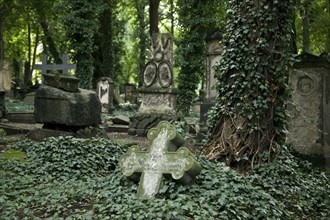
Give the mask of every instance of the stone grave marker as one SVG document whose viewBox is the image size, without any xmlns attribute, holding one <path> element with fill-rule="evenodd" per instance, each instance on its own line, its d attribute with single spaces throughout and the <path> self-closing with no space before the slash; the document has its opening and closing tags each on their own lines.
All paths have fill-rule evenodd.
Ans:
<svg viewBox="0 0 330 220">
<path fill-rule="evenodd" d="M 140 181 L 137 193 L 138 197 L 153 197 L 160 189 L 163 177 L 163 174 L 171 174 L 173 179 L 180 180 L 185 183 L 191 182 L 193 178 L 199 174 L 201 170 L 201 168 L 191 152 L 186 147 L 181 147 L 184 142 L 183 138 L 176 131 L 175 127 L 166 121 L 161 121 L 156 128 L 150 129 L 147 136 L 151 143 L 149 151 L 140 151 L 137 146 L 131 147 L 127 153 L 121 158 L 119 163 L 125 176 L 130 176 L 136 173 L 141 173 Z"/>
<path fill-rule="evenodd" d="M 292 89 L 292 102 L 289 106 L 288 111 L 289 115 L 288 122 L 288 142 L 292 144 L 296 151 L 302 154 L 306 155 L 319 163 L 321 167 L 325 169 L 328 175 L 330 175 L 330 95 L 330 57 L 325 55 L 326 54 L 318 56 L 307 53 L 303 53 L 297 57 L 300 61 L 295 64 L 289 79 L 289 84 Z"/>
<path fill-rule="evenodd" d="M 173 61 L 172 57 L 173 47 L 173 36 L 168 33 L 153 33 L 152 44 L 150 50 L 151 54 L 149 62 L 146 65 L 143 74 L 143 85 L 138 90 L 138 92 L 141 97 L 141 104 L 137 116 L 131 119 L 131 122 L 129 126 L 128 134 L 132 135 L 145 136 L 149 130 L 161 121 L 176 119 L 176 100 L 177 90 L 174 86 L 173 79 Z"/>
<path fill-rule="evenodd" d="M 97 85 L 97 90 L 96 90 L 102 106 L 101 111 L 103 113 L 109 113 L 109 109 L 113 107 L 114 91 L 114 87 L 112 79 L 109 77 L 102 77 L 98 80 Z"/>
<path fill-rule="evenodd" d="M 47 56 L 46 54 L 42 54 L 42 63 L 40 64 L 35 64 L 33 68 L 34 70 L 38 69 L 41 70 L 42 74 L 42 75 L 46 74 L 48 70 L 61 70 L 64 75 L 68 75 L 68 70 L 72 69 L 76 69 L 76 64 L 70 64 L 69 61 L 68 54 L 64 54 L 62 58 L 62 64 L 48 64 L 47 61 Z"/>
</svg>

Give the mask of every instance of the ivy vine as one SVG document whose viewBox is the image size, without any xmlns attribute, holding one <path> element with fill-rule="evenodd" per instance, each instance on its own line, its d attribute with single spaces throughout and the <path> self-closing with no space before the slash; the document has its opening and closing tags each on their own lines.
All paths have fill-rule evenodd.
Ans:
<svg viewBox="0 0 330 220">
<path fill-rule="evenodd" d="M 196 92 L 199 83 L 204 76 L 205 69 L 206 53 L 205 40 L 204 40 L 206 32 L 210 29 L 216 28 L 220 26 L 219 21 L 223 19 L 218 18 L 223 16 L 223 2 L 214 0 L 210 1 L 206 4 L 197 0 L 192 1 L 188 0 L 180 0 L 177 2 L 179 19 L 179 25 L 181 29 L 180 35 L 177 43 L 176 58 L 176 64 L 179 68 L 178 83 L 178 87 L 179 91 L 177 101 L 178 108 L 184 115 L 188 115 L 193 102 L 194 97 L 196 97 Z"/>
<path fill-rule="evenodd" d="M 290 36 L 294 12 L 294 6 L 293 1 L 269 1 L 263 0 L 253 1 L 249 0 L 241 1 L 230 0 L 228 4 L 226 29 L 222 43 L 224 47 L 220 64 L 216 68 L 217 88 L 219 95 L 217 102 L 210 114 L 209 121 L 210 141 L 204 152 L 210 159 L 225 159 L 228 165 L 237 162 L 247 162 L 251 165 L 261 162 L 263 155 L 267 154 L 269 160 L 276 152 L 276 148 L 284 143 L 287 122 L 285 112 L 285 106 L 290 94 L 287 85 L 289 67 L 293 60 L 290 54 Z"/>
</svg>

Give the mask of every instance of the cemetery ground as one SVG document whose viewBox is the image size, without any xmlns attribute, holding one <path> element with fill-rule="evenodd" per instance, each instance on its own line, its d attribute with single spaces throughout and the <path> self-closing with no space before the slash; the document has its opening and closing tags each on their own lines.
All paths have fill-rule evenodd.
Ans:
<svg viewBox="0 0 330 220">
<path fill-rule="evenodd" d="M 182 185 L 165 176 L 160 192 L 152 199 L 137 198 L 136 194 L 139 183 L 124 176 L 118 164 L 118 160 L 128 149 L 133 144 L 138 144 L 145 149 L 148 144 L 145 138 L 130 136 L 120 133 L 108 133 L 108 138 L 78 138 L 69 136 L 51 137 L 39 142 L 34 141 L 17 136 L 11 139 L 7 134 L 1 132 L 0 165 L 0 219 L 330 219 L 330 184 L 325 175 L 306 161 L 300 159 L 293 154 L 290 146 L 281 146 L 281 153 L 275 161 L 257 167 L 252 171 L 247 171 L 234 170 L 219 162 L 210 161 L 200 155 L 196 156 L 202 167 L 201 173 L 191 185 Z M 181 126 L 176 129 L 188 138 Z M 29 110 L 28 105 L 21 108 Z M 198 154 L 198 150 L 193 151 Z"/>
</svg>

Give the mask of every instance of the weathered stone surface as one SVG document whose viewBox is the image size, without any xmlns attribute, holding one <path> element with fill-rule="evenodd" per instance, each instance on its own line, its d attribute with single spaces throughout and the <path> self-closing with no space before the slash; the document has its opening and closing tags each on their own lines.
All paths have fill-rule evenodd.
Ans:
<svg viewBox="0 0 330 220">
<path fill-rule="evenodd" d="M 114 124 L 127 125 L 129 125 L 130 121 L 129 117 L 123 115 L 119 115 L 115 117 L 112 119 L 112 120 Z"/>
<path fill-rule="evenodd" d="M 36 122 L 40 123 L 51 124 L 58 124 L 70 126 L 92 126 L 97 125 L 101 123 L 101 105 L 99 100 L 95 92 L 93 91 L 81 89 L 76 93 L 66 92 L 60 89 L 48 86 L 40 86 L 36 93 L 35 98 L 35 116 Z"/>
<path fill-rule="evenodd" d="M 322 155 L 330 146 L 330 116 L 329 118 L 330 106 L 329 100 L 330 94 L 330 79 L 329 64 L 330 62 L 320 57 L 310 54 L 303 54 L 298 57 L 302 61 L 295 64 L 295 68 L 291 73 L 289 81 L 290 86 L 293 90 L 292 95 L 292 102 L 289 107 L 289 124 L 288 129 L 289 131 L 288 140 L 299 153 L 306 154 L 317 154 Z"/>
<path fill-rule="evenodd" d="M 69 92 L 79 92 L 78 86 L 79 80 L 79 79 L 73 76 L 68 75 L 50 74 L 43 74 L 44 81 L 44 85 L 45 85 L 57 88 Z"/>
<path fill-rule="evenodd" d="M 176 130 L 175 126 L 166 121 L 162 121 L 156 127 L 149 130 L 147 137 L 151 141 L 151 145 L 148 151 L 142 151 L 136 146 L 131 147 L 127 153 L 121 158 L 119 164 L 122 169 L 125 176 L 130 176 L 141 173 L 141 178 L 138 190 L 137 195 L 141 197 L 152 197 L 159 191 L 163 178 L 163 174 L 171 174 L 172 178 L 180 181 L 185 184 L 191 183 L 192 179 L 200 173 L 201 167 L 195 159 L 193 154 L 186 148 L 181 146 L 185 143 L 183 138 Z"/>
<path fill-rule="evenodd" d="M 160 121 L 168 121 L 175 120 L 176 116 L 172 114 L 138 114 L 138 115 L 130 119 L 131 121 L 128 132 L 129 135 L 146 136 L 148 131 L 152 128 L 156 126 Z"/>
<path fill-rule="evenodd" d="M 113 106 L 113 101 L 114 91 L 113 80 L 109 77 L 102 77 L 98 80 L 97 85 L 97 90 L 96 90 L 101 103 L 102 108 L 101 109 L 102 113 L 109 113 L 109 111 Z"/>
</svg>

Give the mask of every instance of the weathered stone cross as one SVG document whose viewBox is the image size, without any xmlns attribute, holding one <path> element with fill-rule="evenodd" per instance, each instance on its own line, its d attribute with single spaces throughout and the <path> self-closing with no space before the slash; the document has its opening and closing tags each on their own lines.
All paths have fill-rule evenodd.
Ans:
<svg viewBox="0 0 330 220">
<path fill-rule="evenodd" d="M 162 182 L 163 174 L 171 174 L 174 179 L 179 179 L 186 183 L 190 182 L 193 178 L 199 174 L 201 170 L 200 166 L 194 158 L 193 154 L 185 147 L 181 147 L 184 141 L 180 134 L 176 132 L 175 126 L 166 121 L 161 121 L 157 127 L 149 130 L 147 137 L 152 142 L 149 151 L 139 151 L 137 146 L 131 147 L 127 153 L 121 158 L 119 163 L 125 176 L 130 176 L 134 173 L 142 173 L 138 189 L 137 196 L 142 197 L 151 197 L 156 194 L 159 190 Z M 177 152 L 168 152 L 172 150 Z"/>
</svg>

